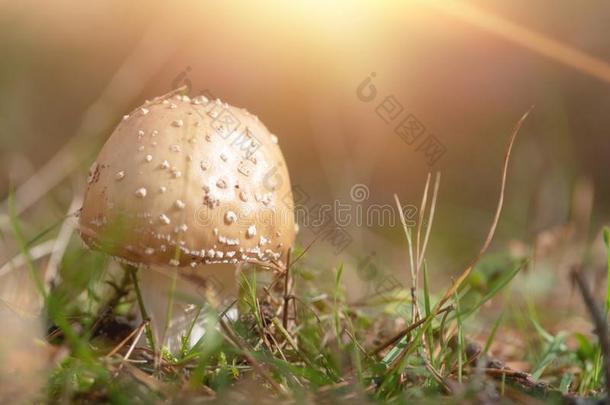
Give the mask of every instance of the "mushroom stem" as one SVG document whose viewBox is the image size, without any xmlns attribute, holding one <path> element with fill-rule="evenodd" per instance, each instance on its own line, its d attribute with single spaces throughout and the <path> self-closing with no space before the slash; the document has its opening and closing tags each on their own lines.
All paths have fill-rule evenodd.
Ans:
<svg viewBox="0 0 610 405">
<path fill-rule="evenodd" d="M 155 340 L 149 320 L 150 320 L 143 299 L 139 284 L 137 273 L 137 268 L 132 265 L 127 265 L 126 270 L 130 275 L 132 283 L 134 287 L 142 321 L 146 323 L 146 336 L 148 343 L 153 351 L 156 352 Z"/>
<path fill-rule="evenodd" d="M 213 308 L 219 308 L 221 304 L 236 296 L 237 292 L 236 270 L 235 266 L 226 264 L 211 264 L 195 268 L 153 267 L 142 270 L 139 274 L 139 293 L 142 299 L 141 312 L 142 319 L 150 321 L 151 337 L 147 340 L 156 342 L 157 351 L 165 349 L 176 355 L 183 348 L 184 337 L 191 348 L 206 332 L 205 313 Z"/>
</svg>

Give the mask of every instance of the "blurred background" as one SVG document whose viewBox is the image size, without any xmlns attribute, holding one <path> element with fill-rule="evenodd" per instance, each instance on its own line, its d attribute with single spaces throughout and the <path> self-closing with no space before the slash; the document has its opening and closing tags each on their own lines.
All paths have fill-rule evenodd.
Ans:
<svg viewBox="0 0 610 405">
<path fill-rule="evenodd" d="M 63 219 L 78 209 L 88 167 L 122 115 L 149 99 L 185 85 L 190 95 L 209 94 L 256 114 L 277 135 L 301 203 L 310 206 L 339 202 L 366 207 L 375 204 L 394 206 L 394 193 L 404 205 L 419 206 L 428 172 L 443 173 L 428 251 L 429 266 L 435 286 L 445 286 L 479 250 L 490 226 L 499 193 L 501 169 L 507 141 L 516 121 L 533 106 L 518 138 L 509 172 L 505 208 L 492 249 L 508 249 L 527 256 L 531 246 L 551 249 L 563 238 L 575 238 L 583 243 L 561 268 L 551 265 L 543 283 L 547 289 L 566 281 L 565 268 L 581 259 L 591 240 L 601 249 L 600 229 L 610 214 L 610 113 L 610 3 L 601 0 L 584 2 L 561 0 L 532 2 L 523 0 L 451 2 L 396 1 L 132 2 L 110 1 L 89 3 L 24 1 L 0 3 L 0 177 L 2 246 L 0 252 L 2 264 L 19 253 L 18 243 L 11 236 L 8 196 L 13 189 L 15 213 L 20 216 L 26 241 L 51 227 L 53 235 L 60 231 Z M 307 263 L 324 270 L 345 262 L 357 266 L 370 262 L 395 274 L 399 282 L 409 284 L 404 233 L 397 220 L 395 226 L 359 226 L 353 223 L 345 227 L 342 242 L 323 237 L 314 244 Z M 316 237 L 315 230 L 302 227 L 298 242 L 304 247 Z M 56 241 L 39 249 L 41 259 L 57 251 Z M 367 282 L 352 271 L 345 278 L 356 286 Z M 354 201 L 354 186 L 364 191 Z"/>
</svg>

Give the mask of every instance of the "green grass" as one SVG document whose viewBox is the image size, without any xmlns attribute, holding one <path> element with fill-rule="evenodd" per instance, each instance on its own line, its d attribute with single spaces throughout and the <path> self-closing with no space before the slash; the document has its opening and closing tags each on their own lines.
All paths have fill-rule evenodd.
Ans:
<svg viewBox="0 0 610 405">
<path fill-rule="evenodd" d="M 62 280 L 48 294 L 45 307 L 55 336 L 49 342 L 55 347 L 67 347 L 68 353 L 54 368 L 45 390 L 38 399 L 51 402 L 78 401 L 97 401 L 117 403 L 142 403 L 165 399 L 248 399 L 248 389 L 258 398 L 312 399 L 334 402 L 369 401 L 374 402 L 433 401 L 441 397 L 456 403 L 481 394 L 482 380 L 510 402 L 518 392 L 541 399 L 554 400 L 569 392 L 591 394 L 600 388 L 602 378 L 597 370 L 597 343 L 584 335 L 578 335 L 579 349 L 570 351 L 565 344 L 568 333 L 550 334 L 540 323 L 538 313 L 533 305 L 519 306 L 527 321 L 522 327 L 538 336 L 537 355 L 533 357 L 531 375 L 534 380 L 544 378 L 548 383 L 542 391 L 526 384 L 509 373 L 477 371 L 488 367 L 482 354 L 477 362 L 467 348 L 475 342 L 469 335 L 470 325 L 482 322 L 486 305 L 491 302 L 507 302 L 501 294 L 519 275 L 527 262 L 509 259 L 502 255 L 490 255 L 481 262 L 462 286 L 454 292 L 446 310 L 436 315 L 433 310 L 443 295 L 430 291 L 431 268 L 426 264 L 422 267 L 423 289 L 415 293 L 422 316 L 418 326 L 377 354 L 372 349 L 387 342 L 400 328 L 387 326 L 400 319 L 408 329 L 413 303 L 408 290 L 400 288 L 370 299 L 370 305 L 351 307 L 344 289 L 343 274 L 355 270 L 341 265 L 326 284 L 301 261 L 291 268 L 294 284 L 295 305 L 283 306 L 283 292 L 262 283 L 254 270 L 242 276 L 239 301 L 240 317 L 235 322 L 224 318 L 227 331 L 219 323 L 219 314 L 209 310 L 198 311 L 213 326 L 192 349 L 185 343 L 177 355 L 164 354 L 158 367 L 154 365 L 151 345 L 136 346 L 130 358 L 137 362 L 124 364 L 121 360 L 131 342 L 110 358 L 106 356 L 135 326 L 103 335 L 93 326 L 101 321 L 109 331 L 117 323 L 130 318 L 139 310 L 133 277 L 127 277 L 102 255 L 85 251 L 74 240 L 65 255 L 61 268 Z M 514 311 L 507 305 L 490 324 L 489 332 L 480 345 L 485 354 L 507 323 L 513 325 Z M 284 327 L 282 320 L 284 307 L 289 309 L 288 324 Z M 566 371 L 557 373 L 555 369 L 563 361 Z M 399 301 L 399 306 L 386 306 L 391 301 Z M 184 343 L 193 328 L 185 330 Z M 109 312 L 104 310 L 109 302 L 113 305 Z M 380 272 L 377 278 L 390 276 Z"/>
<path fill-rule="evenodd" d="M 146 309 L 138 291 L 137 269 L 120 266 L 103 254 L 85 250 L 74 234 L 61 261 L 58 283 L 45 290 L 38 263 L 30 258 L 29 249 L 36 243 L 53 235 L 55 228 L 27 226 L 11 211 L 12 235 L 3 235 L 3 242 L 10 238 L 26 259 L 25 266 L 12 271 L 28 271 L 43 301 L 49 333 L 43 347 L 55 354 L 48 363 L 49 376 L 33 400 L 54 403 L 85 402 L 132 403 L 170 402 L 283 400 L 288 402 L 377 403 L 493 401 L 522 402 L 528 399 L 559 403 L 568 395 L 599 397 L 604 383 L 600 345 L 589 331 L 560 330 L 548 318 L 554 309 L 541 307 L 525 286 L 537 276 L 532 260 L 505 252 L 485 253 L 494 227 L 478 260 L 455 280 L 447 280 L 440 288 L 432 289 L 432 281 L 446 278 L 446 273 L 429 265 L 425 255 L 438 189 L 438 177 L 428 205 L 429 176 L 421 207 L 429 207 L 429 219 L 420 213 L 420 229 L 407 228 L 403 219 L 407 268 L 399 272 L 379 268 L 366 282 L 379 287 L 410 276 L 412 285 L 398 285 L 355 302 L 347 289 L 346 275 L 362 271 L 344 263 L 333 269 L 313 270 L 308 264 L 309 250 L 296 249 L 292 257 L 301 257 L 288 270 L 271 274 L 269 269 L 253 268 L 241 273 L 238 298 L 229 307 L 240 309 L 238 320 L 225 317 L 226 307 L 212 309 L 204 296 L 187 298 L 176 292 L 174 299 L 190 299 L 198 316 L 184 331 L 181 349 L 171 354 L 155 343 L 147 323 L 139 325 L 134 321 L 138 312 L 146 319 Z M 207 331 L 192 348 L 188 343 L 196 324 L 205 321 Z M 502 354 L 509 334 L 522 346 L 517 354 Z M 608 252 L 606 273 L 610 276 L 610 230 L 604 229 L 603 238 Z M 605 287 L 606 315 L 610 307 L 610 280 Z M 144 331 L 148 338 L 145 344 L 134 342 L 133 337 Z M 525 370 L 502 364 L 510 361 L 526 363 Z"/>
</svg>

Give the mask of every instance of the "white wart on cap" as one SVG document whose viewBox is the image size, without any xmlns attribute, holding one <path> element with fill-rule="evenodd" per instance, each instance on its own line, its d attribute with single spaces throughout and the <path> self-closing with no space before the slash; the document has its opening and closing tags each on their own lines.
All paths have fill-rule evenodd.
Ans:
<svg viewBox="0 0 610 405">
<path fill-rule="evenodd" d="M 80 230 L 83 239 L 90 247 L 104 251 L 133 264 L 186 266 L 198 264 L 280 260 L 294 241 L 295 231 L 293 200 L 287 168 L 276 139 L 257 118 L 243 109 L 234 107 L 220 101 L 176 95 L 154 99 L 125 116 L 103 147 L 91 169 L 80 219 Z"/>
</svg>

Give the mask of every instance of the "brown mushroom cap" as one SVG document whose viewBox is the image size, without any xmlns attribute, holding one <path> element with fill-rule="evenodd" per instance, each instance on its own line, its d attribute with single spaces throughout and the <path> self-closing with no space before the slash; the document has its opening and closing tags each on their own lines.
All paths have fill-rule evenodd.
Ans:
<svg viewBox="0 0 610 405">
<path fill-rule="evenodd" d="M 280 260 L 294 241 L 295 231 L 293 199 L 287 168 L 275 136 L 252 114 L 217 100 L 211 101 L 202 96 L 192 98 L 176 95 L 161 97 L 146 103 L 124 118 L 104 145 L 91 169 L 79 225 L 82 238 L 89 246 L 134 264 L 183 266 L 212 263 L 232 263 Z"/>
</svg>

